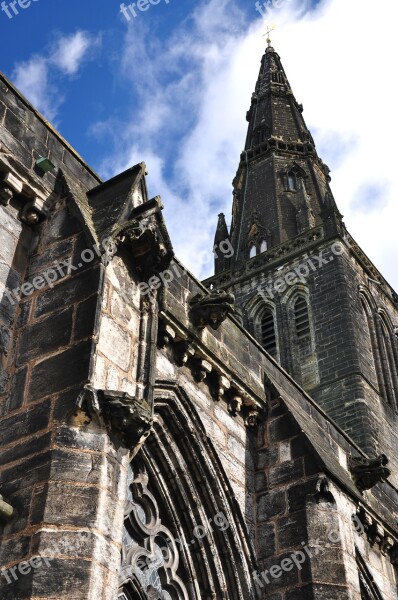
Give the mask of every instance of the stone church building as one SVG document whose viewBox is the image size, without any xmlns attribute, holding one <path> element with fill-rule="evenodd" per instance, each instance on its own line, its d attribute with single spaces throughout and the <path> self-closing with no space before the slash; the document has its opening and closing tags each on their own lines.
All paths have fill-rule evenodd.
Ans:
<svg viewBox="0 0 398 600">
<path fill-rule="evenodd" d="M 397 600 L 398 522 L 398 296 L 347 231 L 330 187 L 329 170 L 319 157 L 278 55 L 269 41 L 247 115 L 248 133 L 234 182 L 231 228 L 220 214 L 214 243 L 215 275 L 201 283 L 177 259 L 163 219 L 161 198 L 148 198 L 144 162 L 104 182 L 2 74 L 0 83 L 0 600 Z"/>
</svg>

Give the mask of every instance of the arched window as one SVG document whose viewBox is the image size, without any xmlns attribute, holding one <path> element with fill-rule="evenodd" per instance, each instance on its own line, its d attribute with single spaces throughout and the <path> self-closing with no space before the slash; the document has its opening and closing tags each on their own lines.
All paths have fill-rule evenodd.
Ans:
<svg viewBox="0 0 398 600">
<path fill-rule="evenodd" d="M 370 339 L 371 352 L 373 359 L 373 363 L 377 380 L 379 391 L 383 398 L 387 399 L 387 397 L 381 363 L 381 358 L 376 325 L 375 323 L 375 319 L 370 300 L 365 294 L 361 293 L 361 300 L 367 323 Z"/>
<path fill-rule="evenodd" d="M 249 258 L 251 258 L 255 257 L 257 253 L 256 248 L 256 247 L 254 244 L 250 246 L 249 253 Z"/>
<path fill-rule="evenodd" d="M 260 246 L 260 253 L 267 251 L 268 247 L 267 241 L 264 239 L 263 239 Z"/>
<path fill-rule="evenodd" d="M 398 387 L 396 363 L 394 353 L 394 342 L 392 334 L 389 329 L 388 325 L 382 315 L 379 315 L 379 322 L 380 328 L 379 332 L 380 340 L 380 349 L 381 363 L 384 381 L 385 393 L 388 403 L 395 408 L 397 408 L 397 391 Z"/>
<path fill-rule="evenodd" d="M 305 170 L 297 163 L 293 162 L 290 166 L 287 167 L 283 174 L 284 180 L 284 184 L 286 191 L 291 191 L 295 192 L 302 188 L 304 181 L 307 177 Z"/>
<path fill-rule="evenodd" d="M 294 294 L 291 298 L 288 309 L 289 327 L 291 338 L 291 362 L 292 374 L 300 385 L 308 391 L 312 390 L 319 382 L 319 371 L 316 351 L 314 334 L 311 322 L 309 304 L 307 298 L 307 293 L 305 291 Z"/>
<path fill-rule="evenodd" d="M 276 357 L 277 353 L 277 345 L 275 328 L 274 317 L 270 308 L 266 308 L 263 313 L 261 319 L 260 325 L 261 335 L 261 341 L 262 345 L 266 351 L 274 357 Z"/>
<path fill-rule="evenodd" d="M 361 300 L 367 321 L 371 344 L 372 356 L 378 384 L 379 392 L 384 401 L 396 410 L 398 407 L 398 350 L 392 326 L 388 322 L 388 318 L 380 311 L 376 313 L 376 307 L 369 294 L 361 291 Z"/>
</svg>

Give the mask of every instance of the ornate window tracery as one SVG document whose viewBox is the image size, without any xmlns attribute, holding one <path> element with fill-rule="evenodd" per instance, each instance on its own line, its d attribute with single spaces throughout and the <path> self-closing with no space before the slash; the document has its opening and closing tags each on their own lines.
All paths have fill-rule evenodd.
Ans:
<svg viewBox="0 0 398 600">
<path fill-rule="evenodd" d="M 155 498 L 148 489 L 148 475 L 142 461 L 135 459 L 129 467 L 122 550 L 122 565 L 120 579 L 120 592 L 117 600 L 189 600 L 187 590 L 178 573 L 180 558 L 177 543 L 170 530 L 163 524 L 159 514 L 159 509 Z"/>
</svg>

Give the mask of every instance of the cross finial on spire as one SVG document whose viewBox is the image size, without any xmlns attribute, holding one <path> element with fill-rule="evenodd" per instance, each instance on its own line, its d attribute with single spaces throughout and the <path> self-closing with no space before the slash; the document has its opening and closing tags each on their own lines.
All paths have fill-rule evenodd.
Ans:
<svg viewBox="0 0 398 600">
<path fill-rule="evenodd" d="M 275 30 L 276 26 L 273 24 L 266 24 L 266 33 L 262 35 L 264 36 L 262 37 L 267 36 L 267 41 L 268 47 L 272 47 L 271 46 L 272 41 L 270 37 L 270 33 L 274 30 Z"/>
</svg>

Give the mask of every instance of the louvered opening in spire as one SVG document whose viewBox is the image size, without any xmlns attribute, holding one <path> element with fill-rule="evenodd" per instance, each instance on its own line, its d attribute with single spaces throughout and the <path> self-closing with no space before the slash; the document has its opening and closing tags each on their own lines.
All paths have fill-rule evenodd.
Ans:
<svg viewBox="0 0 398 600">
<path fill-rule="evenodd" d="M 271 310 L 267 308 L 264 312 L 260 322 L 262 344 L 265 350 L 270 354 L 275 357 L 277 353 L 277 348 L 275 327 L 274 318 L 273 314 Z"/>
<path fill-rule="evenodd" d="M 307 302 L 303 297 L 299 297 L 296 302 L 294 306 L 294 311 L 295 323 L 297 338 L 300 340 L 304 340 L 310 336 L 310 328 L 308 308 Z"/>
</svg>

